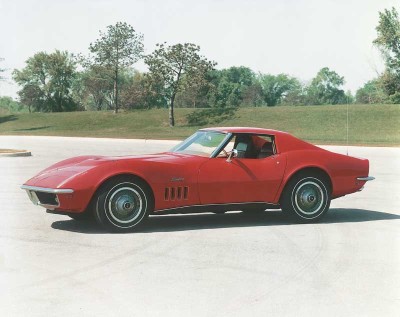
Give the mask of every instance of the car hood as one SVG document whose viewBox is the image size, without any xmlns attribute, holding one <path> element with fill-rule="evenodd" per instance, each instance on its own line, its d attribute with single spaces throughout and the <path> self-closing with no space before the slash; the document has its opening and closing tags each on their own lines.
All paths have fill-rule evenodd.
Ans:
<svg viewBox="0 0 400 317">
<path fill-rule="evenodd" d="M 76 176 L 86 173 L 92 169 L 102 166 L 116 164 L 120 162 L 126 162 L 134 164 L 138 162 L 161 162 L 165 164 L 184 164 L 185 158 L 194 157 L 190 155 L 171 153 L 160 153 L 156 154 L 135 156 L 116 156 L 112 157 L 106 156 L 84 156 L 74 157 L 57 163 L 43 170 L 26 182 L 24 185 L 53 188 L 63 188 L 63 185 Z"/>
</svg>

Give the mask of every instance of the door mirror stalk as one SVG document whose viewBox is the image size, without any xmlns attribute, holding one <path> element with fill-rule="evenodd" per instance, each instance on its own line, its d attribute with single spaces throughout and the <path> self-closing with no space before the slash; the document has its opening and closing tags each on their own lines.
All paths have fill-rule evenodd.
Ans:
<svg viewBox="0 0 400 317">
<path fill-rule="evenodd" d="M 238 154 L 238 151 L 235 149 L 233 149 L 230 153 L 226 161 L 226 162 L 231 163 L 233 158 L 236 158 Z"/>
</svg>

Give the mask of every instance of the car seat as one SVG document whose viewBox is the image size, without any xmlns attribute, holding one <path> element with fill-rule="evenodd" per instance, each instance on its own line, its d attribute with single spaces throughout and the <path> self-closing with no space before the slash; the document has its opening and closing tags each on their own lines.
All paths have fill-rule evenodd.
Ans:
<svg viewBox="0 0 400 317">
<path fill-rule="evenodd" d="M 258 158 L 265 158 L 270 156 L 274 154 L 273 151 L 273 147 L 272 143 L 268 142 L 265 142 L 261 148 L 259 154 L 258 153 Z"/>
</svg>

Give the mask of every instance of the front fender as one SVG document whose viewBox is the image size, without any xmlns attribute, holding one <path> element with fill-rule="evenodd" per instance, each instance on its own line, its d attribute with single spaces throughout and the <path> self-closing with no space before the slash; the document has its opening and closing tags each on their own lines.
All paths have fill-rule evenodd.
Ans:
<svg viewBox="0 0 400 317">
<path fill-rule="evenodd" d="M 119 175 L 128 175 L 137 176 L 147 181 L 150 187 L 152 187 L 150 183 L 146 179 L 143 172 L 140 168 L 129 167 L 122 165 L 117 161 L 111 161 L 109 162 L 95 167 L 83 173 L 77 175 L 69 179 L 63 183 L 63 188 L 70 188 L 74 189 L 73 197 L 71 197 L 68 209 L 73 212 L 82 212 L 86 210 L 92 198 L 100 186 L 109 179 Z"/>
<path fill-rule="evenodd" d="M 148 161 L 130 160 L 110 161 L 95 167 L 73 178 L 62 186 L 66 188 L 73 188 L 75 191 L 70 207 L 72 211 L 81 212 L 85 210 L 99 187 L 105 182 L 111 178 L 120 175 L 130 175 L 139 177 L 145 181 L 152 190 L 155 200 L 155 210 L 176 207 L 183 205 L 199 204 L 199 197 L 197 187 L 197 182 L 198 166 L 206 159 L 197 157 L 193 163 L 188 164 L 184 164 L 173 162 Z M 187 200 L 164 200 L 166 187 L 181 187 L 183 186 L 190 188 L 190 194 Z"/>
</svg>

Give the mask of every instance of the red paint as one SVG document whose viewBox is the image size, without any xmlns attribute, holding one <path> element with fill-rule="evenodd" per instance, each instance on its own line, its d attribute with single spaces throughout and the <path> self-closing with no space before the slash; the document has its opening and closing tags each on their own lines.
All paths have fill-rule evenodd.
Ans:
<svg viewBox="0 0 400 317">
<path fill-rule="evenodd" d="M 271 136 L 275 138 L 276 153 L 266 158 L 258 159 L 233 158 L 231 164 L 221 157 L 212 158 L 178 153 L 163 153 L 151 155 L 118 157 L 84 156 L 64 160 L 44 170 L 26 182 L 25 185 L 49 188 L 66 188 L 75 190 L 73 194 L 59 194 L 60 206 L 56 211 L 74 212 L 79 213 L 85 210 L 99 186 L 113 176 L 124 174 L 136 175 L 146 181 L 152 189 L 155 200 L 155 211 L 184 206 L 207 204 L 251 202 L 264 202 L 277 204 L 285 185 L 293 174 L 305 168 L 313 167 L 325 171 L 332 183 L 332 199 L 358 191 L 366 182 L 355 181 L 357 177 L 368 176 L 369 168 L 368 160 L 333 153 L 298 139 L 287 133 L 273 130 L 254 128 L 211 128 L 205 129 L 227 133 L 246 133 Z M 262 141 L 253 138 L 256 147 L 262 147 Z M 166 198 L 166 187 L 169 192 Z"/>
</svg>

